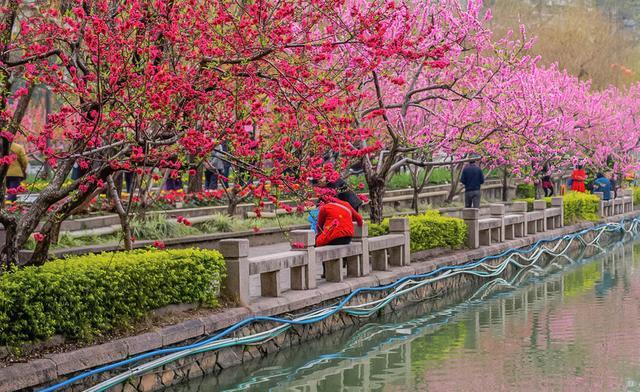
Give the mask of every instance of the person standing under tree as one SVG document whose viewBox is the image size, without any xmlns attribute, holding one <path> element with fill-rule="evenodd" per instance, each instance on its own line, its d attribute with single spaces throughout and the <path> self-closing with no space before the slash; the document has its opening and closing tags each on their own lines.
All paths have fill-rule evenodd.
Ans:
<svg viewBox="0 0 640 392">
<path fill-rule="evenodd" d="M 205 190 L 214 190 L 218 188 L 218 180 L 221 179 L 226 188 L 225 163 L 222 159 L 220 155 L 220 151 L 222 151 L 222 147 L 219 144 L 212 153 L 210 161 L 205 162 Z"/>
<path fill-rule="evenodd" d="M 16 157 L 10 165 L 6 175 L 6 183 L 7 189 L 14 189 L 19 187 L 22 181 L 26 178 L 28 162 L 26 152 L 23 146 L 15 142 L 11 144 L 10 150 Z M 8 194 L 7 199 L 14 202 L 17 198 L 17 194 L 13 191 L 12 194 Z"/>
<path fill-rule="evenodd" d="M 554 189 L 553 184 L 551 180 L 551 177 L 548 172 L 548 168 L 545 166 L 542 173 L 543 174 L 541 179 L 542 181 L 542 186 L 544 193 L 545 198 L 546 197 L 552 197 L 554 193 Z"/>
<path fill-rule="evenodd" d="M 463 169 L 460 181 L 465 187 L 465 208 L 480 208 L 481 186 L 484 182 L 484 175 L 481 169 L 476 164 L 476 160 L 471 160 L 467 166 Z"/>
<path fill-rule="evenodd" d="M 585 171 L 582 165 L 577 165 L 575 170 L 572 172 L 571 177 L 572 181 L 571 190 L 577 192 L 582 192 L 582 193 L 586 192 L 585 181 L 587 180 L 587 176 Z"/>
<path fill-rule="evenodd" d="M 618 196 L 618 183 L 617 183 L 615 174 L 613 172 L 609 174 L 608 178 L 610 182 L 611 186 L 611 190 L 613 194 L 613 198 L 617 198 Z"/>
</svg>

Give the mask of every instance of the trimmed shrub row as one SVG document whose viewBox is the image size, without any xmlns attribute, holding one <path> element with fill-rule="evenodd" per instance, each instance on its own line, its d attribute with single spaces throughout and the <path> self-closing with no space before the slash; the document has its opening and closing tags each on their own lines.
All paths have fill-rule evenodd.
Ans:
<svg viewBox="0 0 640 392">
<path fill-rule="evenodd" d="M 430 210 L 422 214 L 408 217 L 410 227 L 411 249 L 413 252 L 443 247 L 454 248 L 460 248 L 465 244 L 467 233 L 467 227 L 462 219 L 450 217 L 441 216 L 439 211 L 435 210 Z M 373 237 L 383 235 L 389 233 L 389 222 L 387 218 L 380 224 L 370 224 L 369 229 L 369 235 Z"/>
<path fill-rule="evenodd" d="M 640 187 L 634 187 L 632 188 L 633 192 L 633 196 L 634 206 L 636 205 L 640 205 Z"/>
<path fill-rule="evenodd" d="M 533 199 L 536 197 L 536 188 L 534 184 L 518 184 L 516 188 L 516 197 L 526 199 L 530 198 Z"/>
<path fill-rule="evenodd" d="M 26 267 L 0 275 L 0 344 L 14 346 L 22 343 L 48 339 L 56 333 L 73 340 L 89 340 L 94 336 L 128 326 L 151 310 L 172 304 L 201 304 L 209 306 L 217 306 L 220 284 L 225 275 L 225 263 L 219 252 L 210 250 L 188 249 L 164 251 L 148 249 L 125 252 L 116 252 L 84 255 L 51 261 L 40 267 Z"/>
<path fill-rule="evenodd" d="M 577 192 L 569 192 L 563 196 L 564 210 L 564 224 L 569 225 L 574 224 L 580 221 L 595 221 L 599 220 L 597 213 L 599 201 L 599 198 L 593 194 Z M 534 198 L 527 198 L 525 199 L 519 199 L 515 201 L 527 201 L 528 209 L 530 212 L 533 208 Z M 541 199 L 547 201 L 547 206 L 551 206 L 551 197 Z"/>
</svg>

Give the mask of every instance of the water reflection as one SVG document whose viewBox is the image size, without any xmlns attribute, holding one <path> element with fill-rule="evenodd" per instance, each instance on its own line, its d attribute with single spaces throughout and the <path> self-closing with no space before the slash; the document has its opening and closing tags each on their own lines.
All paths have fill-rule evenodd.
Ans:
<svg viewBox="0 0 640 392">
<path fill-rule="evenodd" d="M 491 281 L 476 292 L 470 291 L 458 294 L 474 300 L 461 302 L 459 297 L 439 304 L 437 310 L 426 303 L 418 304 L 404 314 L 392 314 L 381 324 L 369 324 L 357 331 L 347 330 L 239 368 L 191 382 L 174 390 L 186 391 L 239 390 L 264 391 L 357 391 L 558 390 L 640 390 L 640 307 L 639 243 L 613 244 L 604 254 L 583 258 L 584 264 L 576 264 L 562 270 L 552 264 L 545 278 L 526 271 L 510 279 Z"/>
</svg>

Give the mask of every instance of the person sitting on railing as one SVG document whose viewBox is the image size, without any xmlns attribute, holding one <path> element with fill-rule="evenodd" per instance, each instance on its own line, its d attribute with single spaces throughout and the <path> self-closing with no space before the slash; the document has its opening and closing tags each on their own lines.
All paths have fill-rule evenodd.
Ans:
<svg viewBox="0 0 640 392">
<path fill-rule="evenodd" d="M 362 226 L 363 220 L 360 214 L 352 208 L 349 203 L 329 196 L 321 196 L 322 204 L 319 210 L 317 224 L 318 234 L 316 238 L 316 246 L 335 245 L 342 245 L 349 244 L 354 234 L 354 229 L 353 220 L 357 222 L 358 226 Z"/>
<path fill-rule="evenodd" d="M 594 182 L 593 187 L 594 192 L 602 192 L 603 196 L 603 200 L 607 201 L 611 199 L 612 185 L 609 179 L 605 177 L 602 173 L 598 173 Z"/>
</svg>

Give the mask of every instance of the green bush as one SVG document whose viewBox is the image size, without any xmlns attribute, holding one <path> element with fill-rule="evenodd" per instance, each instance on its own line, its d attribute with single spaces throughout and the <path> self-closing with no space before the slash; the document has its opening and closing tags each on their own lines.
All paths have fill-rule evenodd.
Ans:
<svg viewBox="0 0 640 392">
<path fill-rule="evenodd" d="M 574 224 L 580 221 L 595 221 L 599 220 L 597 213 L 599 198 L 596 196 L 588 193 L 574 192 L 569 192 L 563 196 L 564 208 L 564 224 L 567 225 Z M 533 198 L 528 198 L 524 199 L 517 199 L 513 201 L 526 201 L 528 206 L 528 211 L 533 210 Z M 551 207 L 551 196 L 543 199 L 547 202 L 547 206 Z"/>
<path fill-rule="evenodd" d="M 600 200 L 597 196 L 588 193 L 570 192 L 564 196 L 564 220 L 565 224 L 572 224 L 584 220 L 595 221 L 599 220 L 597 213 Z"/>
<path fill-rule="evenodd" d="M 521 198 L 535 198 L 536 196 L 536 188 L 534 184 L 518 184 L 516 190 L 516 197 Z"/>
<path fill-rule="evenodd" d="M 633 192 L 633 196 L 634 206 L 636 205 L 640 205 L 640 187 L 634 187 L 632 188 Z"/>
<path fill-rule="evenodd" d="M 51 261 L 40 267 L 25 267 L 0 275 L 0 345 L 11 345 L 47 339 L 56 333 L 70 339 L 89 340 L 94 336 L 128 326 L 151 310 L 172 304 L 192 303 L 216 306 L 221 282 L 225 274 L 225 263 L 219 252 L 210 250 L 188 249 L 165 251 L 148 249 L 132 251 L 83 255 Z"/>
<path fill-rule="evenodd" d="M 382 223 L 378 224 L 369 222 L 369 226 L 368 231 L 369 237 L 376 237 L 384 235 L 389 233 L 389 228 L 388 219 L 385 219 Z"/>
<path fill-rule="evenodd" d="M 193 227 L 187 226 L 183 224 L 168 220 L 167 217 L 161 214 L 150 214 L 142 219 L 133 219 L 131 222 L 131 233 L 134 238 L 139 239 L 156 240 L 158 239 L 163 240 L 169 238 L 174 238 L 201 233 L 200 231 Z"/>
<path fill-rule="evenodd" d="M 438 167 L 434 168 L 429 179 L 429 183 L 439 185 L 449 183 L 451 182 L 451 172 L 448 168 Z"/>
<path fill-rule="evenodd" d="M 438 210 L 430 210 L 422 214 L 408 217 L 410 226 L 411 248 L 413 252 L 443 247 L 455 248 L 459 248 L 463 246 L 466 240 L 467 232 L 467 228 L 463 220 L 458 218 L 448 217 L 441 216 Z M 389 220 L 385 219 L 381 224 L 370 224 L 369 231 L 370 237 L 388 234 L 389 230 Z"/>
<path fill-rule="evenodd" d="M 214 214 L 210 219 L 198 225 L 197 224 L 197 228 L 204 233 L 229 232 L 233 231 L 234 222 L 233 218 L 227 215 L 218 214 Z"/>
</svg>

